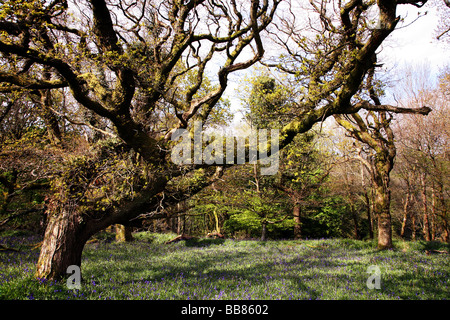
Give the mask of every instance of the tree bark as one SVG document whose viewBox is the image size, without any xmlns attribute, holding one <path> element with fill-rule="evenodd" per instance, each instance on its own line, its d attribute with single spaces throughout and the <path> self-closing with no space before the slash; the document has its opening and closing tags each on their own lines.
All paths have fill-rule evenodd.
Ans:
<svg viewBox="0 0 450 320">
<path fill-rule="evenodd" d="M 55 115 L 51 109 L 51 92 L 48 90 L 43 90 L 40 94 L 40 102 L 41 106 L 40 115 L 43 119 L 47 128 L 48 135 L 50 140 L 52 144 L 57 145 L 61 143 L 62 139 L 61 130 L 60 130 L 58 121 Z"/>
<path fill-rule="evenodd" d="M 297 239 L 301 239 L 301 211 L 300 206 L 299 204 L 295 204 L 293 209 L 294 223 L 294 238 Z"/>
<path fill-rule="evenodd" d="M 71 265 L 75 265 L 81 267 L 81 262 L 82 252 L 85 244 L 91 235 L 86 230 L 85 225 L 76 205 L 66 204 L 61 210 L 59 214 L 55 213 L 48 217 L 48 223 L 36 269 L 36 278 L 55 279 L 62 277 L 67 272 L 67 268 Z"/>
<path fill-rule="evenodd" d="M 99 213 L 91 212 L 88 214 L 82 212 L 77 203 L 77 199 L 65 199 L 63 203 L 59 200 L 52 200 L 48 205 L 48 222 L 38 262 L 35 276 L 38 278 L 53 279 L 61 278 L 66 272 L 68 266 L 73 265 L 81 266 L 81 258 L 84 245 L 91 236 L 111 225 L 125 223 L 134 217 L 149 210 L 156 205 L 154 198 L 155 193 L 159 191 L 164 183 L 160 186 L 155 182 L 152 188 L 144 190 L 136 195 L 132 200 L 125 201 L 110 209 L 101 213 L 101 217 L 96 219 L 95 215 Z"/>
<path fill-rule="evenodd" d="M 450 243 L 450 230 L 449 225 L 446 220 L 443 220 L 443 233 L 442 238 L 444 242 Z"/>
<path fill-rule="evenodd" d="M 52 92 L 48 89 L 43 90 L 38 90 L 35 95 L 36 97 L 35 102 L 40 105 L 39 111 L 38 112 L 41 118 L 43 119 L 46 126 L 49 139 L 53 145 L 58 145 L 61 143 L 62 139 L 61 131 L 59 125 L 58 120 L 56 116 L 52 110 Z M 44 80 L 50 80 L 50 74 L 47 70 L 43 74 Z"/>
<path fill-rule="evenodd" d="M 438 184 L 439 188 L 439 201 L 441 205 L 440 208 L 440 213 L 439 215 L 442 221 L 443 225 L 442 224 L 443 232 L 442 238 L 444 242 L 450 243 L 450 229 L 448 221 L 448 217 L 446 201 L 445 197 L 444 188 L 443 182 Z"/>
<path fill-rule="evenodd" d="M 434 241 L 436 237 L 436 198 L 435 189 L 434 185 L 432 186 L 431 203 L 432 208 L 431 213 L 431 240 Z"/>
<path fill-rule="evenodd" d="M 403 216 L 401 230 L 400 236 L 403 238 L 405 238 L 406 234 L 406 229 L 409 222 L 409 207 L 411 195 L 409 191 L 408 191 L 406 195 L 405 201 L 403 207 Z"/>
<path fill-rule="evenodd" d="M 352 211 L 353 218 L 354 224 L 354 239 L 359 240 L 360 240 L 360 237 L 358 224 L 357 213 L 356 211 Z"/>
<path fill-rule="evenodd" d="M 177 234 L 180 235 L 184 233 L 185 231 L 185 216 L 183 215 L 179 215 L 177 218 Z"/>
<path fill-rule="evenodd" d="M 133 240 L 132 231 L 132 227 L 127 226 L 119 224 L 116 224 L 116 236 L 115 238 L 117 242 L 130 242 Z"/>
<path fill-rule="evenodd" d="M 390 196 L 389 191 L 382 187 L 375 187 L 375 211 L 378 217 L 378 249 L 387 249 L 392 248 L 392 231 L 390 209 Z"/>
<path fill-rule="evenodd" d="M 421 180 L 422 188 L 421 193 L 422 191 L 423 211 L 423 228 L 424 236 L 426 241 L 431 241 L 431 233 L 429 220 L 428 211 L 427 199 L 426 192 L 426 179 L 425 174 L 424 172 L 421 176 Z"/>
<path fill-rule="evenodd" d="M 18 174 L 17 170 L 13 169 L 11 173 L 11 179 L 5 174 L 0 175 L 0 184 L 1 184 L 6 188 L 6 192 L 4 194 L 4 198 L 2 199 L 2 203 L 0 207 L 0 214 L 2 214 L 6 211 L 8 206 L 12 199 L 11 195 L 12 196 L 15 190 Z"/>
</svg>

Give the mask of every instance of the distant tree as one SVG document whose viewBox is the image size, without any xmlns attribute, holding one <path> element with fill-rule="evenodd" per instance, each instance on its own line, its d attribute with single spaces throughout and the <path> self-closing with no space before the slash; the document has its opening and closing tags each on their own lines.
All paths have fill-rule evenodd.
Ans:
<svg viewBox="0 0 450 320">
<path fill-rule="evenodd" d="M 403 95 L 398 94 L 402 104 L 407 105 L 415 104 L 419 100 L 436 107 L 428 117 L 422 117 L 414 115 L 403 116 L 394 129 L 398 137 L 399 163 L 401 170 L 398 174 L 402 177 L 406 186 L 404 223 L 410 225 L 413 229 L 413 235 L 415 235 L 416 225 L 419 219 L 407 221 L 414 218 L 421 218 L 422 232 L 426 241 L 434 240 L 438 231 L 444 241 L 449 241 L 449 223 L 448 202 L 449 150 L 448 142 L 450 133 L 448 127 L 448 109 L 450 100 L 447 92 L 449 72 L 447 71 L 440 75 L 437 88 L 425 87 L 421 83 L 422 77 L 415 75 L 416 83 L 405 88 Z M 421 208 L 414 211 L 421 212 L 421 216 L 409 215 L 407 211 L 412 199 L 421 204 Z"/>
<path fill-rule="evenodd" d="M 415 208 L 418 202 L 417 182 L 420 181 L 417 164 L 409 162 L 405 157 L 402 147 L 400 142 L 398 149 L 398 153 L 396 165 L 393 173 L 400 179 L 401 190 L 399 190 L 402 200 L 402 212 L 400 237 L 416 239 L 416 220 L 419 216 L 418 213 L 420 210 Z M 399 132 L 398 136 L 402 135 Z M 393 129 L 397 131 L 396 128 Z"/>
<path fill-rule="evenodd" d="M 132 231 L 133 230 L 129 227 L 119 224 L 118 224 L 114 227 L 116 227 L 116 241 L 121 242 L 128 242 L 133 240 Z"/>
<path fill-rule="evenodd" d="M 344 128 L 337 128 L 332 130 L 333 134 L 329 139 L 334 142 L 329 149 L 335 149 L 335 157 L 340 158 L 340 160 L 332 169 L 327 187 L 329 188 L 331 193 L 342 198 L 347 207 L 348 212 L 352 226 L 352 236 L 356 239 L 360 239 L 366 234 L 373 240 L 373 194 L 371 186 L 371 178 L 362 162 L 358 159 L 359 155 L 359 151 L 362 147 L 361 143 L 349 137 Z"/>
<path fill-rule="evenodd" d="M 301 135 L 292 142 L 288 147 L 283 150 L 280 161 L 282 163 L 278 172 L 274 179 L 274 187 L 284 192 L 288 197 L 293 208 L 292 214 L 294 219 L 294 237 L 298 239 L 302 237 L 301 227 L 302 221 L 302 211 L 304 212 L 311 207 L 314 208 L 319 208 L 323 205 L 322 200 L 327 197 L 321 193 L 320 190 L 328 178 L 331 170 L 334 164 L 333 158 L 318 147 L 318 134 L 311 131 L 309 133 Z"/>
</svg>

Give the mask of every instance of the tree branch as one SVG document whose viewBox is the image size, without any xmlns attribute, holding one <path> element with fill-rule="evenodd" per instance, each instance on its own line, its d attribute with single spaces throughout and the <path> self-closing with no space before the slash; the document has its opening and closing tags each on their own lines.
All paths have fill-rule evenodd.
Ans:
<svg viewBox="0 0 450 320">
<path fill-rule="evenodd" d="M 424 6 L 428 1 L 429 0 L 397 0 L 397 4 L 409 4 L 414 6 L 418 8 L 420 8 Z M 444 1 L 447 5 L 447 1 L 449 0 L 444 0 Z M 448 5 L 450 8 L 450 1 Z"/>
<path fill-rule="evenodd" d="M 371 104 L 367 102 L 363 102 L 359 103 L 354 106 L 355 110 L 358 109 L 356 110 L 364 109 L 372 111 L 384 111 L 396 113 L 411 114 L 417 114 L 428 115 L 432 110 L 432 109 L 426 106 L 425 106 L 418 108 L 410 108 L 398 107 L 390 105 L 377 105 Z"/>
<path fill-rule="evenodd" d="M 28 90 L 51 89 L 55 89 L 69 86 L 67 82 L 62 80 L 31 80 L 29 76 L 25 76 L 15 75 L 9 73 L 5 73 L 0 71 L 0 83 L 8 83 L 16 86 L 0 86 L 0 92 L 10 92 L 20 90 Z"/>
<path fill-rule="evenodd" d="M 74 97 L 79 103 L 100 115 L 110 119 L 113 118 L 113 114 L 98 102 L 88 97 L 88 92 L 84 86 L 85 82 L 80 76 L 76 74 L 69 64 L 57 58 L 45 54 L 31 48 L 22 47 L 21 45 L 6 43 L 0 40 L 0 52 L 4 52 L 17 55 L 26 58 L 43 65 L 51 67 L 57 70 L 66 81 L 72 91 Z"/>
</svg>

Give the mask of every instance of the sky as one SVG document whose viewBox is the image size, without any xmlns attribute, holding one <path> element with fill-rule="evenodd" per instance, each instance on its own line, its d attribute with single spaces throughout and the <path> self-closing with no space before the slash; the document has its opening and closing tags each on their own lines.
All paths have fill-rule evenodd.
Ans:
<svg viewBox="0 0 450 320">
<path fill-rule="evenodd" d="M 422 8 L 418 8 L 403 5 L 398 7 L 398 13 L 401 17 L 405 18 L 404 27 L 401 26 L 390 35 L 383 45 L 383 49 L 379 55 L 381 62 L 385 63 L 384 70 L 393 79 L 391 93 L 388 91 L 387 95 L 392 94 L 395 89 L 395 84 L 401 82 L 401 69 L 410 66 L 416 66 L 425 65 L 429 70 L 431 81 L 437 82 L 437 77 L 444 67 L 450 66 L 450 43 L 443 40 L 438 41 L 436 38 L 436 30 L 439 20 L 436 7 L 427 5 Z M 411 24 L 409 24 L 418 17 L 418 13 L 423 14 L 427 13 Z M 387 100 L 391 102 L 391 97 L 387 96 Z"/>
<path fill-rule="evenodd" d="M 437 8 L 432 6 L 426 6 L 419 8 L 412 6 L 398 6 L 398 14 L 405 19 L 405 27 L 399 26 L 386 41 L 385 48 L 386 54 L 390 55 L 392 59 L 399 63 L 403 62 L 410 63 L 415 63 L 423 61 L 428 61 L 433 68 L 440 67 L 450 63 L 450 45 L 443 40 L 440 41 L 436 40 L 436 30 L 439 18 L 437 14 Z M 422 14 L 426 12 L 428 13 L 421 17 L 416 21 L 409 25 L 409 23 L 418 17 L 418 13 Z"/>
</svg>

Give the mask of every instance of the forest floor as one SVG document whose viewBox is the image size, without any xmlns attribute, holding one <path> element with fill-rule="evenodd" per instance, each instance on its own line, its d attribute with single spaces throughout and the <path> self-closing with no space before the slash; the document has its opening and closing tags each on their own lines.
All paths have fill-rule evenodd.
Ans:
<svg viewBox="0 0 450 320">
<path fill-rule="evenodd" d="M 364 299 L 450 299 L 450 273 L 449 244 L 435 242 L 429 243 L 420 241 L 412 242 L 396 240 L 394 250 L 377 251 L 375 242 L 343 239 L 297 240 L 277 240 L 264 242 L 253 240 L 196 239 L 165 244 L 167 240 L 174 238 L 173 234 L 136 233 L 134 242 L 127 243 L 117 243 L 107 238 L 97 239 L 87 244 L 83 252 L 81 289 L 68 289 L 64 281 L 38 281 L 33 276 L 39 252 L 39 237 L 18 232 L 1 235 L 0 242 L 3 248 L 0 252 L 0 299 L 68 299 L 72 300 L 137 299 L 174 299 L 178 300 L 197 299 L 204 300 L 227 299 L 236 300 L 259 299 L 265 300 L 278 299 L 324 299 L 328 300 L 347 299 L 357 300 Z"/>
</svg>

